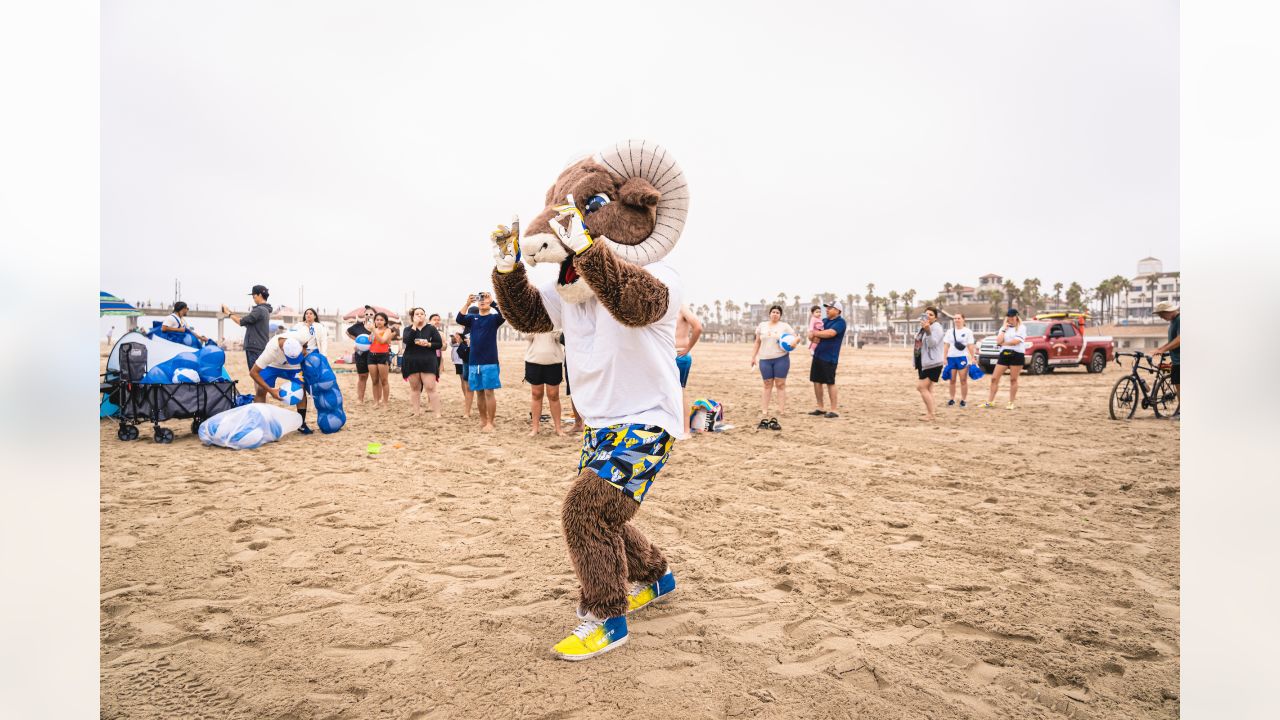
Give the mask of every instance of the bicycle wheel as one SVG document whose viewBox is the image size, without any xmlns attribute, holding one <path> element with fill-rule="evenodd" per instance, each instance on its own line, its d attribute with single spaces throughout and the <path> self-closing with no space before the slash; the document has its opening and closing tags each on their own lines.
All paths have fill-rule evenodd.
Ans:
<svg viewBox="0 0 1280 720">
<path fill-rule="evenodd" d="M 1136 379 L 1132 376 L 1126 376 L 1119 379 L 1113 388 L 1109 402 L 1110 417 L 1114 420 L 1133 418 L 1141 398 L 1141 394 Z"/>
<path fill-rule="evenodd" d="M 1153 388 L 1151 402 L 1156 416 L 1162 418 L 1170 418 L 1178 411 L 1180 404 L 1179 396 L 1172 384 L 1168 375 L 1162 373 L 1157 379 Z"/>
</svg>

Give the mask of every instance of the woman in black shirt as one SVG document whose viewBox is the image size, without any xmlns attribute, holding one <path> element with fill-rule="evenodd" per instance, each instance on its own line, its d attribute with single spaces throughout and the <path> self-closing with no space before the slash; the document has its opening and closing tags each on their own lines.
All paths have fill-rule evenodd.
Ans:
<svg viewBox="0 0 1280 720">
<path fill-rule="evenodd" d="M 415 308 L 410 312 L 411 324 L 404 329 L 402 334 L 403 354 L 401 365 L 402 375 L 410 383 L 411 417 L 420 413 L 421 391 L 426 388 L 429 408 L 437 419 L 441 417 L 439 400 L 437 392 L 437 376 L 439 361 L 437 350 L 443 347 L 442 338 L 435 327 L 427 323 L 427 314 L 423 308 Z"/>
</svg>

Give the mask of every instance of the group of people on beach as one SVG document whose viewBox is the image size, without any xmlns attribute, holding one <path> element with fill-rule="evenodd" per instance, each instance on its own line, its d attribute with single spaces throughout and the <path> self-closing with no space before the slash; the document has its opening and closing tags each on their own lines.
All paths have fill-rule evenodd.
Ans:
<svg viewBox="0 0 1280 720">
<path fill-rule="evenodd" d="M 768 319 L 757 325 L 750 363 L 759 371 L 762 382 L 760 430 L 782 430 L 778 417 L 786 414 L 791 353 L 805 338 L 811 359 L 810 374 L 816 405 L 810 416 L 839 418 L 839 394 L 835 379 L 847 328 L 840 300 L 810 307 L 810 319 L 802 334 L 782 319 L 784 308 L 771 305 Z M 375 408 L 389 404 L 393 343 L 400 342 L 399 371 L 409 387 L 410 417 L 422 414 L 422 392 L 426 391 L 428 412 L 441 418 L 439 386 L 446 343 L 441 315 L 416 306 L 408 312 L 408 325 L 398 330 L 385 312 L 365 304 L 363 317 L 344 330 L 351 340 L 368 335 L 368 350 L 354 352 L 358 402 L 365 402 L 370 383 Z M 470 293 L 454 319 L 458 327 L 447 337 L 450 359 L 458 378 L 466 417 L 470 418 L 475 404 L 482 432 L 495 430 L 496 390 L 501 388 L 497 343 L 498 329 L 506 322 L 489 292 Z M 263 285 L 252 286 L 253 308 L 243 316 L 222 305 L 223 312 L 245 329 L 244 349 L 255 388 L 255 400 L 262 403 L 279 377 L 295 378 L 303 351 L 328 352 L 327 334 L 314 307 L 305 309 L 302 321 L 271 337 L 269 291 Z M 936 420 L 935 386 L 945 380 L 950 387 L 946 407 L 968 408 L 969 380 L 978 361 L 976 339 L 962 314 L 951 315 L 950 327 L 943 328 L 938 307 L 926 307 L 914 339 L 914 361 L 925 420 Z M 562 331 L 528 334 L 523 378 L 530 387 L 530 435 L 538 435 L 545 421 L 556 435 L 565 434 L 561 382 L 573 419 L 572 432 L 581 432 L 584 422 L 573 407 Z M 1011 307 L 995 337 L 999 352 L 981 408 L 994 408 L 1003 375 L 1009 374 L 1009 410 L 1016 409 L 1020 373 L 1026 364 L 1027 337 L 1019 311 Z M 674 358 L 682 389 L 687 387 L 692 361 L 691 351 L 702 334 L 702 323 L 686 306 L 678 316 Z M 1170 323 L 1169 341 L 1155 352 L 1170 352 L 1175 374 L 1179 367 L 1179 309 L 1171 304 L 1156 313 Z M 204 341 L 186 320 L 187 304 L 179 301 L 161 329 L 168 332 L 191 332 Z M 309 433 L 306 397 L 296 407 L 303 417 L 303 433 Z M 684 407 L 690 407 L 685 390 Z"/>
</svg>

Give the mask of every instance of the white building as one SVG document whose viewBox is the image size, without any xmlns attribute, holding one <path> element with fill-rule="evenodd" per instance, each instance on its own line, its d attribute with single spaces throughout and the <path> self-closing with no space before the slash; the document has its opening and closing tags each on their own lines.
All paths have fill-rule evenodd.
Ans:
<svg viewBox="0 0 1280 720">
<path fill-rule="evenodd" d="M 1154 306 L 1160 302 L 1169 301 L 1180 304 L 1180 272 L 1164 272 L 1162 263 L 1158 258 L 1146 257 L 1138 262 L 1137 273 L 1132 279 L 1129 290 L 1120 301 L 1119 308 L 1122 314 L 1122 322 L 1145 324 L 1161 322 L 1154 314 Z"/>
</svg>

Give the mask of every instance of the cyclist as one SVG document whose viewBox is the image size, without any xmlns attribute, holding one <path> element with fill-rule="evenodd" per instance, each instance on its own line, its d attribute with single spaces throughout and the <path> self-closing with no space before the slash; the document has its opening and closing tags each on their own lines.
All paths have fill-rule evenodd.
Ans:
<svg viewBox="0 0 1280 720">
<path fill-rule="evenodd" d="M 1155 312 L 1159 317 L 1169 322 L 1167 342 L 1154 350 L 1153 354 L 1158 356 L 1163 353 L 1168 353 L 1172 364 L 1171 368 L 1170 379 L 1176 393 L 1180 394 L 1180 307 L 1173 302 L 1163 301 L 1156 305 Z M 1180 407 L 1173 415 L 1174 420 L 1180 419 Z"/>
</svg>

